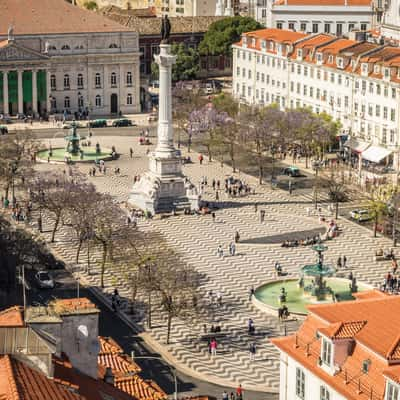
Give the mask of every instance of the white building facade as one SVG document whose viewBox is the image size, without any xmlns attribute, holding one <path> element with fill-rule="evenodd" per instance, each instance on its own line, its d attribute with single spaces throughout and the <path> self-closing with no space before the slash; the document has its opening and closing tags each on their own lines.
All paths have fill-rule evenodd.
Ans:
<svg viewBox="0 0 400 400">
<path fill-rule="evenodd" d="M 392 47 L 334 37 L 326 34 L 308 35 L 296 32 L 267 29 L 243 35 L 241 42 L 233 46 L 233 93 L 235 97 L 248 104 L 267 104 L 278 103 L 281 109 L 303 107 L 310 107 L 315 113 L 326 112 L 342 124 L 342 135 L 349 135 L 353 138 L 370 146 L 382 147 L 388 153 L 394 153 L 398 167 L 398 147 L 400 143 L 400 49 Z"/>
<path fill-rule="evenodd" d="M 339 35 L 337 36 L 345 35 L 354 30 L 361 30 L 365 31 L 374 27 L 375 9 L 371 0 L 362 0 L 358 1 L 346 0 L 334 0 L 321 3 L 310 0 L 257 0 L 255 10 L 255 18 L 267 27 L 283 29 L 288 29 L 308 33 L 325 33 Z"/>
<path fill-rule="evenodd" d="M 93 115 L 128 114 L 140 112 L 139 73 L 140 68 L 138 34 L 101 16 L 76 7 L 62 0 L 50 1 L 29 0 L 25 0 L 27 8 L 41 5 L 48 8 L 44 15 L 29 25 L 25 25 L 25 18 L 19 10 L 0 16 L 0 25 L 4 27 L 0 35 L 0 112 L 6 115 L 26 114 L 30 115 L 71 114 L 88 112 Z M 65 26 L 70 23 L 66 18 L 64 25 L 55 24 L 47 32 L 48 19 L 58 20 L 61 14 L 70 16 L 77 19 L 71 28 Z M 4 0 L 11 5 L 9 10 L 13 10 L 13 0 Z M 12 25 L 8 32 L 3 32 Z M 69 32 L 72 27 L 75 32 Z"/>
</svg>

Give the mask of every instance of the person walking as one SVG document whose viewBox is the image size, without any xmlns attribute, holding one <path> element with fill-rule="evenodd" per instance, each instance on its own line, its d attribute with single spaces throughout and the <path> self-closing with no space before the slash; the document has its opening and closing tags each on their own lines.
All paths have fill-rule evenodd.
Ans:
<svg viewBox="0 0 400 400">
<path fill-rule="evenodd" d="M 216 295 L 216 299 L 218 306 L 220 306 L 221 308 L 222 304 L 222 293 L 218 291 Z"/>
<path fill-rule="evenodd" d="M 217 342 L 215 338 L 214 337 L 211 341 L 210 345 L 211 353 L 211 357 L 215 357 L 217 354 Z"/>
<path fill-rule="evenodd" d="M 229 400 L 229 396 L 227 392 L 224 390 L 222 394 L 222 400 Z"/>
<path fill-rule="evenodd" d="M 217 253 L 220 258 L 224 257 L 223 256 L 223 250 L 221 245 L 219 245 L 217 249 Z"/>
<path fill-rule="evenodd" d="M 198 158 L 199 160 L 200 165 L 202 165 L 203 160 L 203 156 L 201 153 Z"/>
<path fill-rule="evenodd" d="M 130 148 L 130 158 L 133 158 L 133 150 L 134 149 Z"/>
<path fill-rule="evenodd" d="M 290 179 L 288 185 L 289 191 L 289 195 L 293 194 L 292 193 L 292 189 L 293 191 L 292 186 L 292 182 Z"/>
<path fill-rule="evenodd" d="M 234 241 L 235 243 L 239 243 L 240 239 L 240 235 L 238 231 L 236 231 Z"/>
<path fill-rule="evenodd" d="M 249 353 L 250 361 L 254 361 L 256 353 L 256 347 L 254 342 L 250 344 L 249 349 Z"/>
<path fill-rule="evenodd" d="M 231 242 L 229 245 L 229 252 L 231 256 L 234 256 L 235 254 L 236 248 L 235 243 Z"/>
<path fill-rule="evenodd" d="M 212 188 L 215 192 L 216 185 L 216 181 L 214 178 L 212 181 Z"/>
<path fill-rule="evenodd" d="M 236 399 L 239 400 L 243 400 L 243 390 L 241 385 L 240 383 L 236 390 Z"/>
<path fill-rule="evenodd" d="M 337 269 L 341 269 L 342 265 L 342 260 L 340 256 L 339 255 L 337 262 Z"/>
<path fill-rule="evenodd" d="M 216 217 L 215 212 L 212 212 L 211 214 L 213 222 L 215 222 Z"/>
<path fill-rule="evenodd" d="M 218 201 L 219 201 L 219 193 L 217 190 L 215 193 L 215 200 Z"/>
<path fill-rule="evenodd" d="M 343 259 L 342 266 L 343 264 L 343 268 L 347 268 L 347 258 L 344 254 L 342 261 Z"/>
<path fill-rule="evenodd" d="M 249 288 L 249 300 L 250 302 L 252 298 L 255 294 L 255 291 L 254 286 L 251 286 L 250 290 Z"/>
<path fill-rule="evenodd" d="M 265 210 L 260 210 L 260 222 L 263 223 L 265 219 Z"/>
<path fill-rule="evenodd" d="M 256 202 L 254 205 L 254 210 L 256 214 L 258 210 L 258 205 Z"/>
</svg>

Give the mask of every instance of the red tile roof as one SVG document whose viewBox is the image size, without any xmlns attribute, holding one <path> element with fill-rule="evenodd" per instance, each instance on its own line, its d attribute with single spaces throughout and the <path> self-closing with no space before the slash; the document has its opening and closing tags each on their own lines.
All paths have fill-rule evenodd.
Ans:
<svg viewBox="0 0 400 400">
<path fill-rule="evenodd" d="M 23 308 L 19 306 L 15 306 L 9 308 L 2 311 L 0 311 L 0 327 L 20 327 L 24 326 Z"/>
<path fill-rule="evenodd" d="M 85 298 L 73 298 L 71 299 L 56 299 L 52 304 L 56 312 L 60 315 L 79 313 L 98 313 L 100 312 L 97 308 L 89 299 Z"/>
<path fill-rule="evenodd" d="M 292 31 L 273 28 L 266 29 L 261 29 L 256 31 L 246 32 L 246 36 L 256 37 L 254 38 L 269 40 L 273 40 L 280 43 L 289 43 L 294 42 L 308 35 L 306 34 Z"/>
<path fill-rule="evenodd" d="M 296 44 L 296 48 L 302 48 L 318 46 L 324 43 L 331 41 L 336 38 L 335 36 L 327 34 L 317 34 L 319 35 L 314 35 L 300 41 L 300 42 Z"/>
<path fill-rule="evenodd" d="M 42 373 L 35 370 L 29 367 L 24 363 L 13 358 L 7 355 L 0 356 L 0 398 L 8 400 L 42 400 L 46 399 L 57 400 L 85 400 L 83 397 L 69 390 L 65 387 L 48 378 Z"/>
<path fill-rule="evenodd" d="M 278 0 L 275 4 L 279 5 L 300 6 L 345 6 L 345 5 L 350 6 L 371 6 L 372 2 L 371 0 Z"/>
<path fill-rule="evenodd" d="M 137 375 L 127 377 L 119 378 L 115 378 L 115 386 L 119 388 L 122 391 L 130 395 L 139 400 L 159 400 L 166 399 L 166 394 L 152 381 L 146 381 Z"/>
<path fill-rule="evenodd" d="M 372 290 L 368 295 L 357 295 L 358 299 L 354 301 L 336 303 L 328 305 L 313 305 L 308 307 L 310 313 L 296 335 L 271 340 L 275 345 L 348 399 L 373 400 L 382 400 L 385 390 L 385 375 L 400 383 L 400 366 L 392 363 L 400 360 L 400 296 L 380 295 Z M 321 349 L 321 338 L 317 336 L 318 332 L 335 340 L 353 340 L 353 347 L 334 375 L 325 372 L 319 365 Z M 364 360 L 370 360 L 368 374 L 360 373 Z M 357 391 L 361 386 L 361 394 Z"/>
<path fill-rule="evenodd" d="M 115 32 L 130 31 L 132 30 L 119 24 L 96 13 L 74 6 L 67 1 L 63 0 L 0 0 L 0 35 L 6 35 L 10 25 L 14 25 L 14 35 L 33 34 L 80 33 Z"/>
</svg>

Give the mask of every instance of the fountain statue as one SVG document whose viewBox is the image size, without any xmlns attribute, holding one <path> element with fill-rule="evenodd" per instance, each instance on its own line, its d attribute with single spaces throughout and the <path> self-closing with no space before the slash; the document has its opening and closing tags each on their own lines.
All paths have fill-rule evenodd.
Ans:
<svg viewBox="0 0 400 400">
<path fill-rule="evenodd" d="M 71 125 L 71 134 L 63 138 L 67 141 L 66 152 L 72 155 L 76 155 L 80 154 L 80 141 L 84 139 L 85 139 L 85 137 L 81 137 L 77 132 L 77 126 L 75 122 L 74 120 Z"/>
</svg>

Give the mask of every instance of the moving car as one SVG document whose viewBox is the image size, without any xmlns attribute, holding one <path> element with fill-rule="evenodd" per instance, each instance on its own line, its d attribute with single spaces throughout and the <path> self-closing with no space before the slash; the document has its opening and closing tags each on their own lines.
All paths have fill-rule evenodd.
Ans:
<svg viewBox="0 0 400 400">
<path fill-rule="evenodd" d="M 35 280 L 36 282 L 38 287 L 44 289 L 52 289 L 55 287 L 55 283 L 48 271 L 38 271 L 35 276 Z"/>
<path fill-rule="evenodd" d="M 300 177 L 300 171 L 298 167 L 294 166 L 290 166 L 283 169 L 283 174 L 286 175 L 293 177 Z"/>
<path fill-rule="evenodd" d="M 112 122 L 112 124 L 113 127 L 124 127 L 131 126 L 133 125 L 131 120 L 127 119 L 119 119 Z"/>
<path fill-rule="evenodd" d="M 89 122 L 89 126 L 92 128 L 97 128 L 106 127 L 107 125 L 107 120 L 103 119 L 96 119 L 98 120 L 91 121 Z"/>
<path fill-rule="evenodd" d="M 359 222 L 363 222 L 368 221 L 372 219 L 372 217 L 369 211 L 365 209 L 358 209 L 354 210 L 351 210 L 349 214 L 351 218 L 352 219 Z"/>
</svg>

